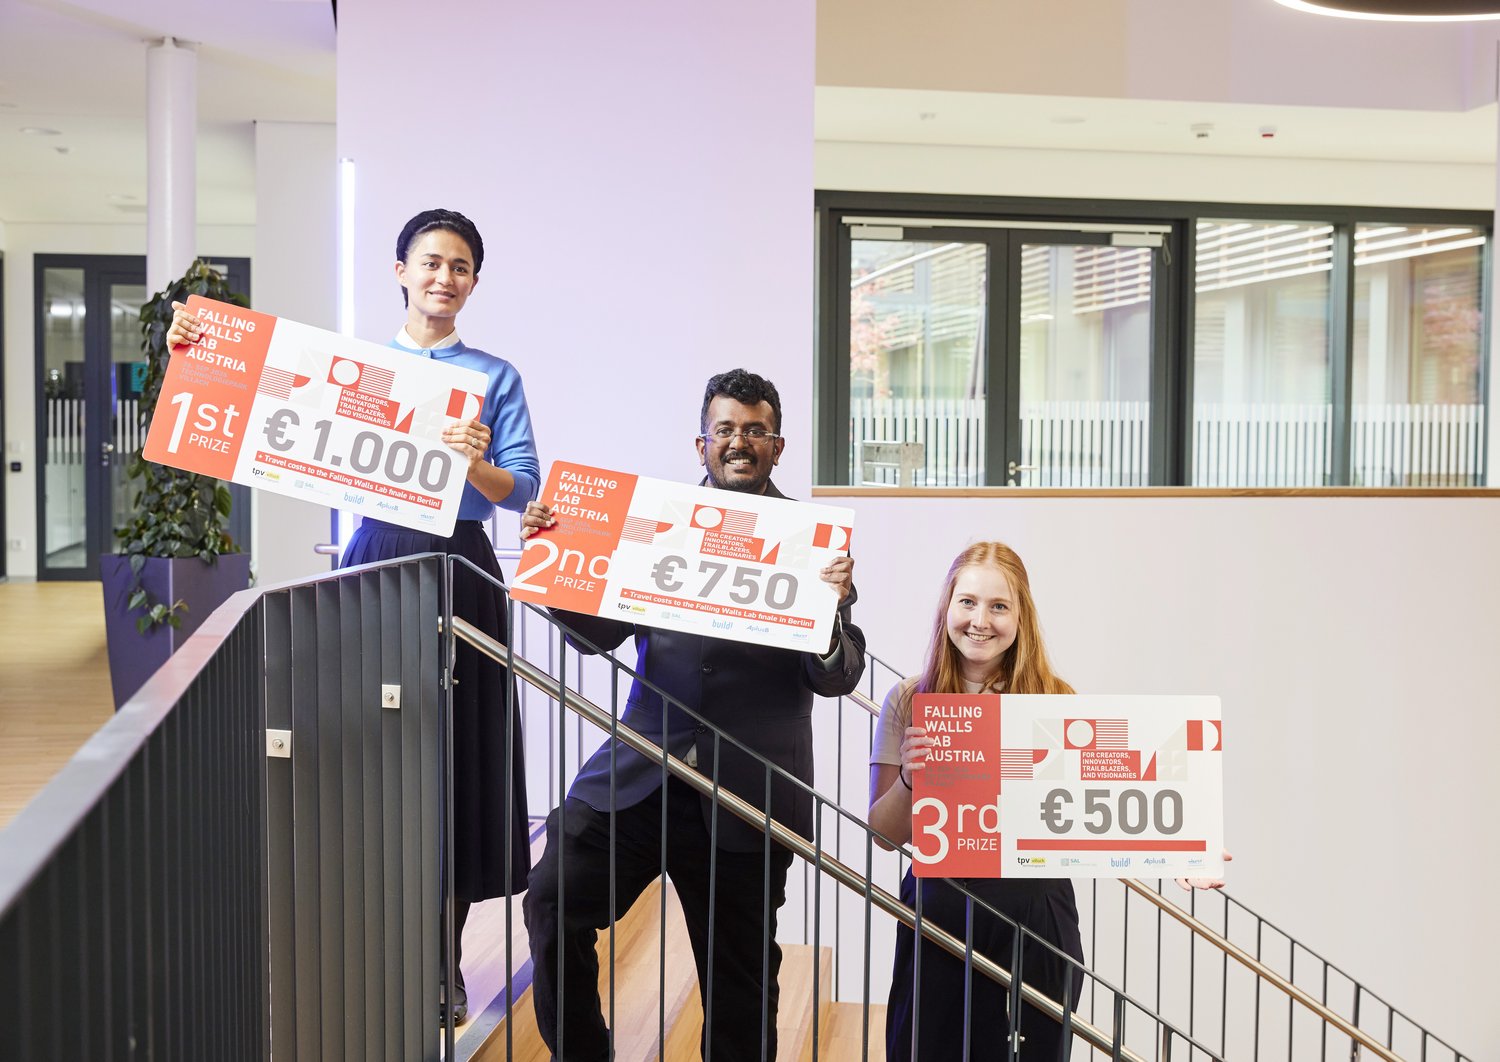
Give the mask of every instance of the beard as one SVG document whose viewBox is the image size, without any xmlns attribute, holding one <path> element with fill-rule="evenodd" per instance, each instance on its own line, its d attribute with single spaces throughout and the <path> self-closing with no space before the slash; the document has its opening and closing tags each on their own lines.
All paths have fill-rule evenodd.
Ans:
<svg viewBox="0 0 1500 1062">
<path fill-rule="evenodd" d="M 729 450 L 721 456 L 709 455 L 705 467 L 710 482 L 715 488 L 748 493 L 763 493 L 771 475 L 772 464 L 768 457 L 749 450 Z M 743 458 L 745 464 L 731 464 Z"/>
</svg>

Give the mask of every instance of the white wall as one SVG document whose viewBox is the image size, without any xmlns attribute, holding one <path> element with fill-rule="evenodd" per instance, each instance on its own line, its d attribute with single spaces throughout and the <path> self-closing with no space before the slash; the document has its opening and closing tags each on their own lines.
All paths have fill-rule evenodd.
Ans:
<svg viewBox="0 0 1500 1062">
<path fill-rule="evenodd" d="M 812 9 L 802 0 L 738 9 L 673 0 L 572 10 L 467 0 L 445 10 L 445 33 L 484 44 L 484 57 L 453 87 L 435 91 L 411 62 L 405 6 L 382 0 L 349 8 L 340 23 L 338 154 L 356 160 L 356 333 L 384 341 L 403 320 L 391 266 L 396 230 L 415 210 L 443 204 L 473 216 L 488 240 L 488 259 L 461 330 L 467 340 L 514 360 L 525 376 L 544 464 L 563 457 L 683 480 L 697 475 L 691 442 L 704 377 L 741 362 L 776 379 L 786 399 L 789 448 L 779 483 L 803 493 L 810 478 L 812 284 L 809 209 L 813 186 L 1044 195 L 1350 202 L 1489 208 L 1496 188 L 1488 167 L 1421 167 L 1196 160 L 822 144 L 812 152 Z M 1472 834 L 1481 797 L 1481 757 L 1497 734 L 1495 633 L 1482 590 L 1496 585 L 1497 502 L 1369 499 L 859 500 L 859 617 L 877 650 L 908 668 L 916 664 L 941 570 L 958 547 L 980 535 L 1009 539 L 1030 560 L 1050 639 L 1065 674 L 1088 691 L 1219 692 L 1229 719 L 1229 821 L 1235 893 L 1471 1052 L 1500 1045 L 1500 1027 L 1467 951 L 1500 929 L 1484 889 L 1500 858 Z M 1474 975 L 1453 985 L 1429 972 L 1452 968 Z M 1431 911 L 1458 931 L 1434 935 Z"/>
<path fill-rule="evenodd" d="M 995 537 L 1014 546 L 1026 561 L 1057 670 L 1085 693 L 1219 694 L 1224 703 L 1229 887 L 1236 897 L 1476 1059 L 1500 1053 L 1500 1015 L 1491 1004 L 1488 964 L 1500 936 L 1500 915 L 1488 883 L 1500 875 L 1500 852 L 1494 847 L 1492 750 L 1500 744 L 1500 660 L 1493 594 L 1500 581 L 1500 499 L 1294 498 L 822 499 L 856 508 L 857 616 L 874 650 L 906 672 L 915 671 L 924 650 L 941 580 L 952 558 L 971 541 Z M 832 776 L 820 763 L 820 785 L 831 790 Z"/>
<path fill-rule="evenodd" d="M 1495 167 L 1491 165 L 1158 154 L 821 141 L 816 146 L 816 187 L 830 190 L 937 193 L 974 195 L 1304 204 L 1359 205 L 1493 210 L 1495 206 Z"/>
<path fill-rule="evenodd" d="M 144 224 L 96 225 L 41 224 L 10 222 L 5 227 L 5 297 L 4 348 L 5 518 L 7 539 L 21 539 L 21 548 L 8 550 L 6 572 L 13 577 L 34 577 L 37 571 L 36 480 L 37 470 L 35 409 L 34 256 L 38 254 L 92 254 L 145 255 L 146 233 Z M 252 252 L 253 226 L 198 226 L 198 244 L 205 254 L 229 257 L 248 257 Z M 22 461 L 22 473 L 8 472 L 10 461 Z"/>
<path fill-rule="evenodd" d="M 337 181 L 334 126 L 330 123 L 262 122 L 256 123 L 256 216 L 253 291 L 257 310 L 326 329 L 336 329 L 337 283 Z M 312 553 L 312 544 L 330 540 L 330 509 L 263 491 L 254 491 L 251 553 L 260 585 L 270 585 L 328 571 L 332 558 Z"/>
<path fill-rule="evenodd" d="M 773 379 L 785 394 L 790 464 L 783 486 L 806 492 L 811 419 L 813 14 L 811 0 L 738 6 L 667 0 L 625 5 L 545 6 L 465 0 L 444 9 L 444 32 L 453 39 L 483 41 L 484 60 L 466 65 L 462 84 L 433 96 L 410 63 L 410 9 L 395 0 L 381 0 L 340 11 L 337 151 L 356 163 L 356 333 L 385 341 L 403 322 L 402 303 L 391 271 L 398 228 L 418 209 L 444 205 L 472 216 L 486 240 L 487 259 L 459 329 L 467 341 L 512 360 L 524 376 L 544 468 L 561 457 L 682 480 L 697 474 L 693 443 L 704 381 L 713 373 L 742 364 Z"/>
</svg>

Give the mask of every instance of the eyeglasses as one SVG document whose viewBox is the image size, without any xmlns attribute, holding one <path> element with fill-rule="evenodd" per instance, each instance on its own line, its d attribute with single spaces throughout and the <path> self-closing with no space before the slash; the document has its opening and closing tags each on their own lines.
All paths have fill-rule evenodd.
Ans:
<svg viewBox="0 0 1500 1062">
<path fill-rule="evenodd" d="M 736 436 L 740 436 L 754 444 L 773 442 L 781 436 L 757 426 L 742 429 L 721 426 L 712 431 L 698 436 L 708 442 L 730 443 Z"/>
</svg>

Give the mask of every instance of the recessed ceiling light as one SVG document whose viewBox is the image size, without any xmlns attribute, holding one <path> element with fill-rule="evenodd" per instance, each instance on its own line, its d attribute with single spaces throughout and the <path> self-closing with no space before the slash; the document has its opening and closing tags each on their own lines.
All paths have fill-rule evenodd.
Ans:
<svg viewBox="0 0 1500 1062">
<path fill-rule="evenodd" d="M 19 129 L 24 134 L 48 137 L 61 135 L 61 131 L 53 128 L 29 126 Z"/>
<path fill-rule="evenodd" d="M 1335 17 L 1371 20 L 1410 22 L 1456 22 L 1500 19 L 1500 11 L 1495 0 L 1276 0 L 1280 5 L 1299 11 Z"/>
</svg>

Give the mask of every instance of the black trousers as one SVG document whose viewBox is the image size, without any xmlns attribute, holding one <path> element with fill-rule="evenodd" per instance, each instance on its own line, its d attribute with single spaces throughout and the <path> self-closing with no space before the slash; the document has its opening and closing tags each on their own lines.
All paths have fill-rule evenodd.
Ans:
<svg viewBox="0 0 1500 1062">
<path fill-rule="evenodd" d="M 898 928 L 887 1020 L 887 1062 L 941 1062 L 964 1059 L 965 1011 L 965 963 L 925 939 L 921 948 L 920 993 L 914 992 L 915 933 L 904 926 Z M 1007 1060 L 1008 1040 L 1016 1023 L 1021 1037 L 1018 1057 L 1025 1062 L 1057 1062 L 1069 1058 L 1059 1022 L 1028 1004 L 1023 1004 L 1018 1024 L 1008 1012 L 1009 991 L 979 972 L 969 978 L 970 1003 L 967 1022 L 970 1059 Z M 962 882 L 973 894 L 1083 964 L 1083 956 L 1074 891 L 1070 879 L 970 879 Z M 1082 974 L 1075 969 L 1068 984 L 1068 961 L 1023 934 L 1020 961 L 1021 981 L 1075 1010 L 1082 990 Z M 944 879 L 917 879 L 908 872 L 901 886 L 902 902 L 915 907 L 917 886 L 922 888 L 922 916 L 963 940 L 966 936 L 967 899 Z M 974 950 L 1010 970 L 1016 933 L 1010 923 L 974 905 L 970 939 Z"/>
<path fill-rule="evenodd" d="M 662 791 L 615 813 L 615 907 L 609 907 L 610 816 L 572 798 L 548 817 L 546 850 L 532 872 L 523 907 L 533 962 L 533 995 L 539 1029 L 554 1058 L 569 1062 L 602 1062 L 612 1056 L 599 994 L 598 932 L 625 914 L 661 869 L 664 844 L 667 871 L 680 899 L 693 952 L 706 1021 L 700 1047 L 703 1058 L 723 1062 L 775 1058 L 779 968 L 783 954 L 774 939 L 776 911 L 784 902 L 791 852 L 773 844 L 769 856 L 769 908 L 766 903 L 766 853 L 713 850 L 696 791 L 672 778 L 666 788 L 667 828 L 662 834 Z M 562 1024 L 558 1025 L 558 999 L 563 1001 Z M 711 985 L 708 966 L 710 944 L 713 962 Z M 713 911 L 709 903 L 710 880 L 714 887 Z"/>
</svg>

